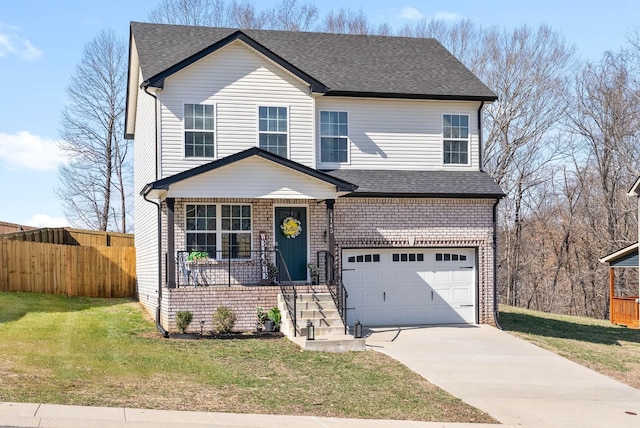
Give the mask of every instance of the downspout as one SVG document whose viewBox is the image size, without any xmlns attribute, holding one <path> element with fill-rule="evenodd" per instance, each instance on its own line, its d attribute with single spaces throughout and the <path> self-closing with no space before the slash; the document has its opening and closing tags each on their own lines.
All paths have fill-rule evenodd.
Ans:
<svg viewBox="0 0 640 428">
<path fill-rule="evenodd" d="M 497 243 L 497 207 L 501 199 L 496 199 L 496 201 L 493 205 L 493 240 L 492 244 L 493 250 L 493 295 L 494 317 L 494 323 L 498 329 L 503 330 L 499 323 L 498 298 L 498 279 L 497 252 L 498 248 Z"/>
<path fill-rule="evenodd" d="M 477 116 L 478 128 L 478 133 L 479 155 L 479 169 L 482 173 L 484 171 L 483 166 L 483 158 L 482 135 L 482 110 L 485 103 L 484 101 L 481 101 L 480 106 L 477 113 L 478 117 Z"/>
<path fill-rule="evenodd" d="M 162 239 L 161 220 L 161 203 L 147 199 L 147 195 L 143 194 L 144 200 L 157 206 L 158 238 L 158 299 L 156 311 L 156 328 L 164 338 L 169 338 L 169 332 L 162 326 L 160 318 L 162 298 L 162 248 L 161 243 Z M 158 129 L 157 125 L 158 111 L 158 101 L 156 96 L 148 91 L 148 85 L 143 88 L 144 92 L 154 99 L 155 138 L 155 180 L 158 180 Z"/>
<path fill-rule="evenodd" d="M 158 236 L 158 296 L 158 302 L 156 310 L 156 327 L 157 329 L 163 337 L 168 338 L 170 333 L 165 329 L 163 327 L 160 320 L 161 307 L 162 295 L 162 267 L 161 263 L 162 251 L 160 243 L 162 238 L 161 227 L 161 204 L 157 202 L 147 199 L 146 193 L 143 196 L 144 200 L 153 204 L 157 206 Z"/>
</svg>

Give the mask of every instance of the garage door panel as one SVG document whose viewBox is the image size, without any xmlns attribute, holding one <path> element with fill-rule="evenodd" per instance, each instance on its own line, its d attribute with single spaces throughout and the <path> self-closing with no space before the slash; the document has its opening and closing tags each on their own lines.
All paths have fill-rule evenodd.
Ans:
<svg viewBox="0 0 640 428">
<path fill-rule="evenodd" d="M 349 294 L 348 307 L 355 308 L 348 313 L 349 323 L 354 322 L 356 318 L 368 325 L 393 325 L 459 323 L 475 323 L 475 250 L 467 249 L 412 249 L 360 249 L 343 251 L 343 281 Z"/>
<path fill-rule="evenodd" d="M 469 302 L 471 299 L 470 292 L 469 288 L 456 288 L 451 291 L 453 292 L 452 293 L 451 300 L 455 302 Z"/>
</svg>

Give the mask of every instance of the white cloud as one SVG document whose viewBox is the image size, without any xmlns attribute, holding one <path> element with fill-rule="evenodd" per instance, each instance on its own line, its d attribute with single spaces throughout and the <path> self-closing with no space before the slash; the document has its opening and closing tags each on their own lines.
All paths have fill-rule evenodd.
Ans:
<svg viewBox="0 0 640 428">
<path fill-rule="evenodd" d="M 10 26 L 0 23 L 0 58 L 5 56 L 14 55 L 26 60 L 34 60 L 41 56 L 42 52 L 34 46 L 30 40 L 20 35 L 20 28 L 18 27 Z"/>
<path fill-rule="evenodd" d="M 28 220 L 22 223 L 29 226 L 38 227 L 53 227 L 51 228 L 60 227 L 69 227 L 70 223 L 64 218 L 60 217 L 52 217 L 46 214 L 36 214 Z"/>
<path fill-rule="evenodd" d="M 401 10 L 400 16 L 405 19 L 412 20 L 418 20 L 423 18 L 424 14 L 418 10 L 414 8 L 409 6 L 404 6 Z"/>
<path fill-rule="evenodd" d="M 56 170 L 59 164 L 66 162 L 55 140 L 34 135 L 26 131 L 22 131 L 17 134 L 8 134 L 0 132 L 0 160 L 7 164 L 12 169 L 17 169 L 24 168 L 36 170 Z"/>
<path fill-rule="evenodd" d="M 438 20 L 451 21 L 455 21 L 460 20 L 464 18 L 463 16 L 455 12 L 438 11 L 434 16 L 434 19 Z"/>
</svg>

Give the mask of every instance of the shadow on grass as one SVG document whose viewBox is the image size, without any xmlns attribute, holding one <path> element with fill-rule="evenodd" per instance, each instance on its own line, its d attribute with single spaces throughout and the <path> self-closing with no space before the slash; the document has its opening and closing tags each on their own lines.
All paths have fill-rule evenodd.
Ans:
<svg viewBox="0 0 640 428">
<path fill-rule="evenodd" d="M 133 299 L 119 298 L 110 299 L 104 298 L 72 297 L 68 297 L 64 295 L 54 295 L 38 293 L 16 292 L 0 292 L 0 324 L 7 322 L 15 321 L 20 319 L 29 313 L 44 312 L 55 313 L 81 311 L 91 308 L 112 306 L 134 301 Z"/>
<path fill-rule="evenodd" d="M 507 331 L 519 332 L 541 336 L 575 340 L 599 344 L 615 345 L 622 341 L 640 343 L 640 330 L 614 326 L 606 326 L 583 324 L 557 319 L 542 317 L 532 314 L 512 312 L 500 312 L 500 323 L 503 329 Z"/>
</svg>

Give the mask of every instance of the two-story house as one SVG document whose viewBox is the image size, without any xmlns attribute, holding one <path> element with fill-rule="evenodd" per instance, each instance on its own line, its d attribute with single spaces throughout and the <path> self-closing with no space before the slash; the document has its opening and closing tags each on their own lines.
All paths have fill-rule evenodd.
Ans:
<svg viewBox="0 0 640 428">
<path fill-rule="evenodd" d="M 165 329 L 174 329 L 175 311 L 188 310 L 209 329 L 214 308 L 223 304 L 237 311 L 239 329 L 254 329 L 256 307 L 270 308 L 286 290 L 308 293 L 330 292 L 344 322 L 350 325 L 357 319 L 366 325 L 405 325 L 453 323 L 493 323 L 496 309 L 495 241 L 496 205 L 504 193 L 482 168 L 481 121 L 483 106 L 497 99 L 494 93 L 434 39 L 213 28 L 141 23 L 131 23 L 126 122 L 126 136 L 135 139 L 135 225 L 139 300 Z"/>
</svg>

